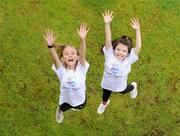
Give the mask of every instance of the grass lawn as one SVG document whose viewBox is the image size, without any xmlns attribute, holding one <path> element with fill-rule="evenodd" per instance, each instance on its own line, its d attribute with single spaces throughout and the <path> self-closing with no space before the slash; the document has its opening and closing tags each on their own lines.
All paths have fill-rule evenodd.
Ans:
<svg viewBox="0 0 180 136">
<path fill-rule="evenodd" d="M 0 0 L 0 136 L 101 136 L 180 136 L 180 59 L 180 0 Z M 65 44 L 70 44 L 78 48 L 79 42 L 76 29 L 82 21 L 86 21 L 91 28 L 87 38 L 87 51 L 86 56 L 90 66 L 87 76 L 87 88 L 86 92 L 87 100 L 87 106 L 82 111 L 76 112 L 70 110 L 64 113 L 65 118 L 62 124 L 57 124 L 55 120 L 55 112 L 58 104 L 59 94 L 59 80 L 51 69 L 52 61 L 42 35 L 47 28 L 51 28 L 57 36 L 57 42 Z M 103 73 L 104 63 L 104 57 L 101 53 L 101 46 L 104 42 L 104 24 L 101 12 L 107 9 L 113 10 L 115 16 L 111 24 L 112 35 L 113 39 L 119 37 L 124 34 L 131 36 L 135 45 L 135 32 L 130 26 L 130 17 L 136 17 L 140 18 L 142 39 L 142 49 L 139 56 L 139 61 L 133 64 L 131 73 L 127 82 L 137 81 L 139 93 L 137 99 L 133 100 L 128 95 L 121 95 L 115 92 L 111 97 L 111 102 L 104 114 L 100 115 L 96 113 L 97 108 L 101 101 L 101 97 L 102 91 L 100 85 Z"/>
</svg>

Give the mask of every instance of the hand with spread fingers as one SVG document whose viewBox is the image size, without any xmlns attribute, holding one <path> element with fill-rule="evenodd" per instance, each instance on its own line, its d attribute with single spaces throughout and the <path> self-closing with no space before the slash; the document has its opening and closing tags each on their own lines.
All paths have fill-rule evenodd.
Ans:
<svg viewBox="0 0 180 136">
<path fill-rule="evenodd" d="M 135 18 L 131 18 L 131 27 L 136 30 L 139 30 L 140 29 L 140 25 L 139 20 Z"/>
<path fill-rule="evenodd" d="M 112 47 L 111 41 L 112 42 L 111 36 L 111 32 L 110 23 L 114 17 L 113 15 L 113 11 L 106 10 L 108 11 L 104 11 L 102 14 L 103 18 L 104 18 L 105 28 L 105 47 L 108 48 Z"/>
<path fill-rule="evenodd" d="M 86 23 L 81 23 L 79 29 L 77 28 L 78 35 L 80 39 L 80 42 L 79 55 L 80 56 L 79 59 L 80 64 L 85 65 L 86 57 L 85 59 L 86 49 L 86 37 L 88 32 L 90 28 L 88 28 Z"/>
<path fill-rule="evenodd" d="M 46 41 L 48 46 L 53 46 L 55 41 L 57 37 L 55 37 L 54 38 L 53 31 L 49 29 L 47 29 L 45 33 L 45 35 L 43 35 L 43 36 Z"/>
<path fill-rule="evenodd" d="M 108 11 L 105 11 L 102 13 L 104 20 L 105 23 L 110 23 L 114 17 L 113 15 L 113 11 L 112 11 L 106 10 Z"/>
<path fill-rule="evenodd" d="M 56 37 L 54 37 L 53 31 L 49 29 L 48 28 L 45 32 L 45 35 L 43 35 L 44 39 L 46 40 L 47 46 L 48 47 L 53 60 L 56 67 L 57 68 L 59 68 L 61 64 L 61 62 L 56 51 L 54 47 L 54 43 L 56 39 Z"/>
<path fill-rule="evenodd" d="M 136 55 L 138 55 L 141 49 L 141 38 L 140 25 L 138 18 L 131 18 L 131 27 L 135 30 L 136 34 L 136 46 L 134 47 L 134 51 Z"/>
<path fill-rule="evenodd" d="M 79 30 L 77 27 L 78 36 L 81 38 L 79 39 L 85 39 L 90 28 L 88 28 L 86 23 L 81 23 Z"/>
</svg>

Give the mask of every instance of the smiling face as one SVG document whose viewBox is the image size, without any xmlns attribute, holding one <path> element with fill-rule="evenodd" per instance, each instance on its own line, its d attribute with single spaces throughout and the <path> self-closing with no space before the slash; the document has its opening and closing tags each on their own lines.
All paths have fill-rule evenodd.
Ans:
<svg viewBox="0 0 180 136">
<path fill-rule="evenodd" d="M 119 43 L 114 50 L 115 57 L 119 60 L 121 60 L 125 59 L 128 54 L 128 47 L 125 45 L 121 43 Z"/>
<path fill-rule="evenodd" d="M 67 69 L 75 69 L 77 61 L 78 61 L 79 57 L 77 50 L 73 47 L 69 46 L 66 46 L 63 51 L 62 54 L 62 58 L 61 58 L 63 63 L 66 65 Z"/>
</svg>

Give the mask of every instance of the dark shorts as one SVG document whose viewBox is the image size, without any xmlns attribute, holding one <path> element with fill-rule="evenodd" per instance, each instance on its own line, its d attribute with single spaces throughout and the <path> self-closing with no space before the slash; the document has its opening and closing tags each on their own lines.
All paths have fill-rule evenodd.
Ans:
<svg viewBox="0 0 180 136">
<path fill-rule="evenodd" d="M 102 98 L 103 102 L 107 102 L 112 92 L 111 90 L 103 89 L 103 91 Z M 127 85 L 126 89 L 123 91 L 118 93 L 124 94 L 128 93 L 134 89 L 134 86 L 132 85 Z"/>
<path fill-rule="evenodd" d="M 64 104 L 59 105 L 59 109 L 64 112 L 71 108 L 78 109 L 83 109 L 84 108 L 86 104 L 86 99 L 85 102 L 79 105 L 74 107 L 67 103 L 62 103 Z"/>
</svg>

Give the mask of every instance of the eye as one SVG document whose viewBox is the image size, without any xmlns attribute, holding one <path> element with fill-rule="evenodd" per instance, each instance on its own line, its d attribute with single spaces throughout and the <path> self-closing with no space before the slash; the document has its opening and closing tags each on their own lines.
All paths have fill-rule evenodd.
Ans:
<svg viewBox="0 0 180 136">
<path fill-rule="evenodd" d="M 63 54 L 67 56 L 69 54 L 67 53 Z"/>
<path fill-rule="evenodd" d="M 118 49 L 117 47 L 117 51 L 120 51 L 119 47 Z"/>
</svg>

